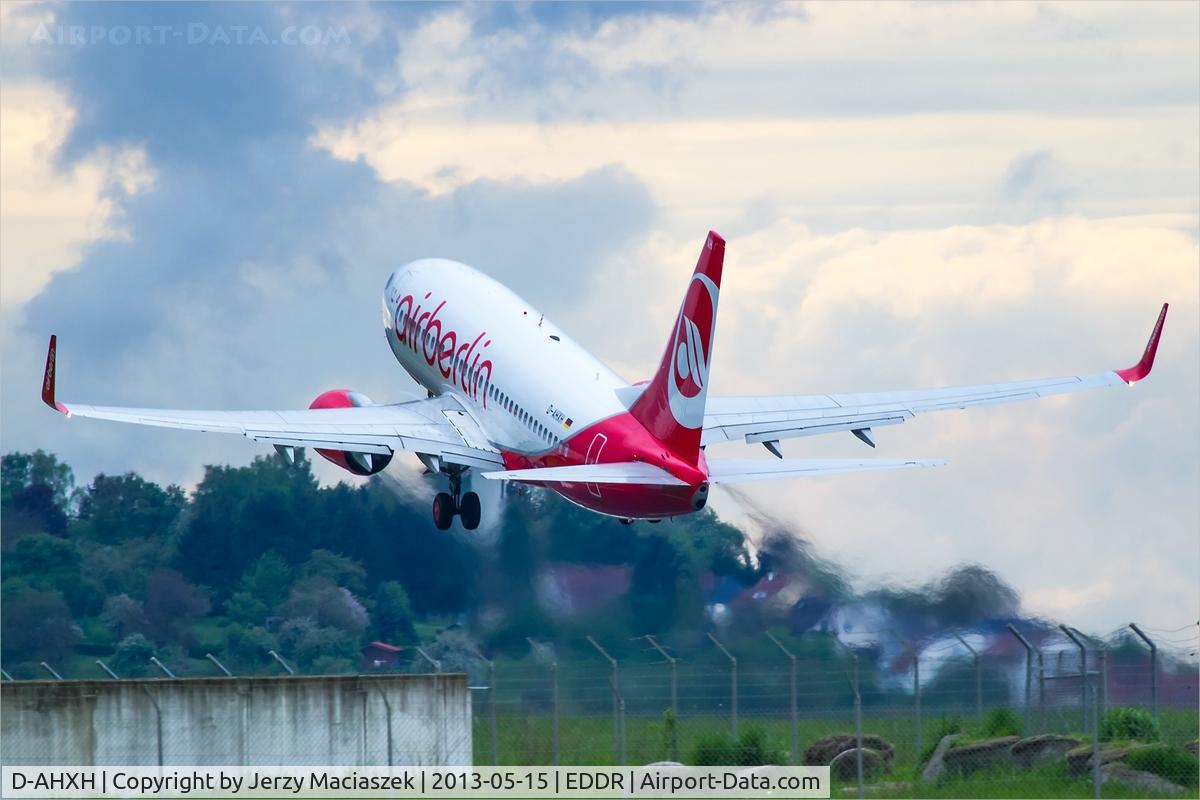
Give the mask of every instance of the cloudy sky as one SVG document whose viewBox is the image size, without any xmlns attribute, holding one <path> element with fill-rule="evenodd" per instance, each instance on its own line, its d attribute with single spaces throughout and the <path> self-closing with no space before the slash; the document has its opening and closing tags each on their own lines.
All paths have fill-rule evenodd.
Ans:
<svg viewBox="0 0 1200 800">
<path fill-rule="evenodd" d="M 750 501 L 789 520 L 862 586 L 927 579 L 964 560 L 987 564 L 1022 591 L 1027 611 L 1053 615 L 1100 633 L 1134 620 L 1169 629 L 1197 620 L 1200 601 L 1200 5 L 1073 4 L 501 5 L 3 5 L 0 110 L 0 327 L 3 331 L 2 448 L 56 450 L 81 476 L 134 469 L 158 480 L 194 484 L 206 462 L 244 463 L 261 451 L 239 440 L 63 420 L 37 405 L 46 335 L 60 334 L 60 395 L 85 402 L 218 408 L 303 407 L 321 390 L 345 385 L 386 401 L 414 396 L 417 388 L 395 367 L 380 330 L 377 301 L 387 270 L 416 256 L 462 259 L 513 286 L 631 380 L 652 370 L 705 231 L 717 228 L 729 241 L 712 391 L 724 394 L 871 390 L 1038 377 L 1122 367 L 1136 361 L 1162 301 L 1173 303 L 1154 377 L 1135 388 L 921 419 L 877 432 L 880 456 L 946 457 L 948 468 L 753 485 Z M 785 443 L 788 456 L 860 456 L 863 445 L 843 435 Z M 738 500 L 718 493 L 714 507 L 734 521 L 746 515 Z"/>
</svg>

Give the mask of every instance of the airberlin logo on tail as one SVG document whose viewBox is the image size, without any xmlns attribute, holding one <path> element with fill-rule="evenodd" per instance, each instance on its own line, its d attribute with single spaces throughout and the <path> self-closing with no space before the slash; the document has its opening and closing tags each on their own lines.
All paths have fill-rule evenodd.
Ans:
<svg viewBox="0 0 1200 800">
<path fill-rule="evenodd" d="M 425 293 L 423 300 L 416 300 L 413 295 L 405 295 L 397 301 L 394 333 L 398 342 L 421 356 L 430 367 L 435 367 L 444 378 L 461 387 L 470 397 L 479 398 L 487 405 L 487 386 L 490 381 L 493 365 L 484 352 L 492 342 L 483 331 L 472 339 L 444 327 L 439 315 L 447 302 L 442 300 L 432 311 L 423 309 L 423 304 L 430 302 L 431 293 Z"/>
<path fill-rule="evenodd" d="M 671 360 L 671 374 L 667 384 L 669 405 L 676 423 L 688 429 L 702 428 L 712 343 L 715 332 L 716 313 L 719 291 L 715 283 L 704 274 L 694 274 L 678 318 L 673 343 L 673 356 Z"/>
</svg>

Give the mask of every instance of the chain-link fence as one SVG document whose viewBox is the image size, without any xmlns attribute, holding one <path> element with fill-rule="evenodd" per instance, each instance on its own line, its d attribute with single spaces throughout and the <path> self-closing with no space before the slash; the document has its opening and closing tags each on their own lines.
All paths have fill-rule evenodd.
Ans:
<svg viewBox="0 0 1200 800">
<path fill-rule="evenodd" d="M 364 660 L 363 670 L 426 672 L 445 669 L 448 674 L 317 677 L 170 679 L 131 681 L 39 681 L 41 698 L 24 704 L 25 724 L 44 731 L 79 722 L 44 716 L 55 694 L 69 686 L 127 685 L 123 716 L 80 695 L 66 705 L 85 709 L 90 732 L 91 760 L 69 763 L 306 763 L 351 764 L 473 763 L 483 765 L 633 765 L 669 761 L 700 765 L 761 763 L 830 765 L 839 792 L 892 796 L 1197 796 L 1197 673 L 1195 631 L 1158 639 L 1139 628 L 1098 641 L 1067 627 L 997 625 L 988 630 L 953 632 L 912 641 L 892 633 L 774 633 L 603 641 L 584 635 L 549 643 L 528 640 L 528 647 L 489 660 L 472 646 L 407 648 L 410 660 Z M 458 686 L 469 705 L 426 705 L 374 681 L 419 680 Z M 4 682 L 5 758 L 12 740 L 11 683 Z M 281 671 L 292 667 L 274 652 L 263 660 Z M 303 681 L 318 681 L 306 696 L 300 696 Z M 41 764 L 65 757 L 48 750 Z"/>
<path fill-rule="evenodd" d="M 645 764 L 670 760 L 689 764 L 780 763 L 832 765 L 834 778 L 853 794 L 857 783 L 874 796 L 1195 796 L 1197 791 L 1197 666 L 1194 660 L 1163 662 L 1158 652 L 1124 639 L 1100 643 L 1068 628 L 1039 632 L 1035 643 L 1012 627 L 999 636 L 956 634 L 920 643 L 878 636 L 873 646 L 846 648 L 827 635 L 741 637 L 735 645 L 708 637 L 678 650 L 653 637 L 642 637 L 639 647 L 617 649 L 589 639 L 555 647 L 534 643 L 532 659 L 481 661 L 473 669 L 475 763 L 506 765 Z"/>
</svg>

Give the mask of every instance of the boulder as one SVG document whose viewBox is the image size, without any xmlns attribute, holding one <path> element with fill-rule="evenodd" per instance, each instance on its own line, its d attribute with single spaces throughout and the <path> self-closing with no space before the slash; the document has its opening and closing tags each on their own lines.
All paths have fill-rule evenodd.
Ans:
<svg viewBox="0 0 1200 800">
<path fill-rule="evenodd" d="M 921 781 L 935 781 L 945 772 L 944 756 L 951 746 L 961 736 L 958 734 L 952 734 L 942 737 L 932 754 L 929 760 L 921 771 Z"/>
<path fill-rule="evenodd" d="M 952 747 L 945 752 L 943 759 L 946 772 L 950 774 L 967 774 L 997 766 L 1013 766 L 1013 760 L 1011 752 L 1012 745 L 1019 741 L 1018 736 L 1006 736 L 974 742 L 958 747 Z"/>
<path fill-rule="evenodd" d="M 1083 745 L 1068 751 L 1065 755 L 1069 774 L 1073 776 L 1080 776 L 1088 772 L 1093 768 L 1092 749 L 1090 745 Z M 1101 769 L 1107 764 L 1124 761 L 1131 749 L 1137 749 L 1138 745 L 1130 748 L 1105 746 L 1099 750 Z"/>
<path fill-rule="evenodd" d="M 864 780 L 873 778 L 884 772 L 887 766 L 884 759 L 880 753 L 871 748 L 863 747 L 861 751 L 857 748 L 852 748 L 839 753 L 829 764 L 831 776 L 844 780 L 857 780 L 857 756 L 860 751 L 862 755 L 863 774 Z"/>
<path fill-rule="evenodd" d="M 1106 784 L 1111 781 L 1150 795 L 1183 795 L 1188 793 L 1187 788 L 1176 784 L 1152 773 L 1134 769 L 1123 763 L 1115 762 L 1101 765 L 1101 783 Z"/>
<path fill-rule="evenodd" d="M 1027 769 L 1061 759 L 1067 752 L 1080 746 L 1080 742 L 1076 739 L 1071 737 L 1051 734 L 1024 738 L 1012 745 L 1011 752 L 1015 765 Z"/>
<path fill-rule="evenodd" d="M 853 734 L 834 734 L 819 739 L 807 748 L 804 754 L 803 763 L 808 766 L 829 766 L 837 755 L 857 747 L 856 738 Z M 894 757 L 894 746 L 883 738 L 875 735 L 864 734 L 862 738 L 863 747 L 876 751 L 889 767 Z"/>
</svg>

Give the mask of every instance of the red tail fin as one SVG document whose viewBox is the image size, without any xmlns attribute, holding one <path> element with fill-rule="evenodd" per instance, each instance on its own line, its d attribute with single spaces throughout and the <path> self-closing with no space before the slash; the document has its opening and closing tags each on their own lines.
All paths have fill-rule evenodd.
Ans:
<svg viewBox="0 0 1200 800">
<path fill-rule="evenodd" d="M 665 444 L 677 456 L 693 464 L 698 461 L 722 270 L 725 245 L 724 239 L 714 231 L 710 231 L 697 263 L 659 367 L 649 384 L 631 408 L 631 414 L 651 433 Z"/>
</svg>

